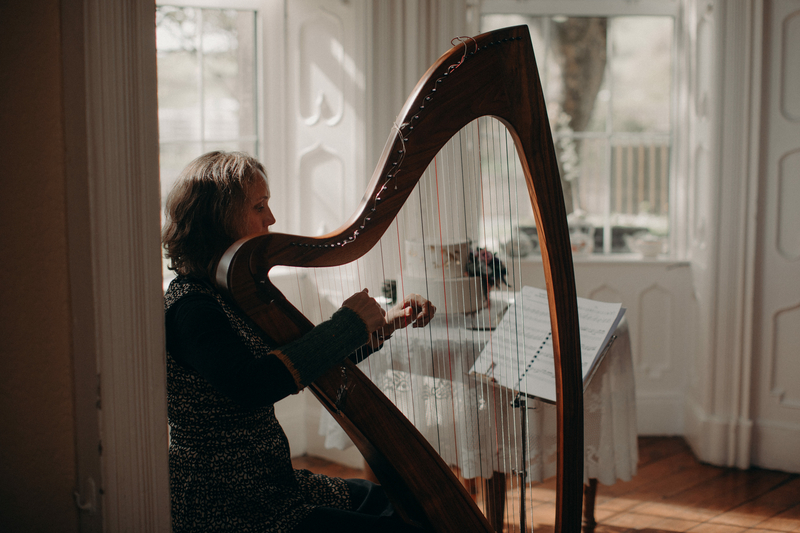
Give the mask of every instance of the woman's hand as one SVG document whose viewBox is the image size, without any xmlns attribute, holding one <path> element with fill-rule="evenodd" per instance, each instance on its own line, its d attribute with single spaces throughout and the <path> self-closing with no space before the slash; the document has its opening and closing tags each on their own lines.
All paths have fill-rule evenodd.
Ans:
<svg viewBox="0 0 800 533">
<path fill-rule="evenodd" d="M 389 338 L 396 329 L 404 328 L 410 325 L 414 327 L 424 327 L 434 318 L 436 307 L 429 301 L 418 294 L 411 294 L 391 308 L 388 313 L 383 310 L 374 298 L 369 297 L 367 288 L 344 301 L 343 307 L 348 307 L 359 315 L 366 325 L 370 336 L 369 345 L 374 349 L 380 348 L 384 341 Z"/>
<path fill-rule="evenodd" d="M 364 322 L 371 337 L 375 332 L 384 328 L 387 326 L 386 313 L 374 298 L 370 297 L 368 293 L 368 288 L 355 294 L 344 301 L 342 306 L 347 307 L 357 313 Z"/>
<path fill-rule="evenodd" d="M 386 316 L 387 326 L 384 330 L 389 328 L 388 335 L 390 335 L 394 330 L 407 327 L 410 323 L 414 327 L 424 327 L 433 319 L 436 309 L 432 303 L 420 295 L 415 294 L 411 294 L 398 303 L 388 311 Z"/>
</svg>

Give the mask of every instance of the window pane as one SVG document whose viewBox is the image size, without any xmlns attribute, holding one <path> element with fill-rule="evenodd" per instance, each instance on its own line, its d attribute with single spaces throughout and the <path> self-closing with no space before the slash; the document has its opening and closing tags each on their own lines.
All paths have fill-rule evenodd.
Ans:
<svg viewBox="0 0 800 533">
<path fill-rule="evenodd" d="M 241 151 L 250 154 L 256 153 L 256 145 L 255 141 L 249 141 L 241 139 L 230 141 L 216 141 L 212 143 L 206 144 L 203 150 L 203 153 L 213 150 L 230 151 Z"/>
<path fill-rule="evenodd" d="M 573 202 L 579 212 L 589 214 L 586 218 L 595 226 L 602 226 L 604 222 L 604 215 L 607 211 L 610 189 L 608 179 L 608 142 L 604 139 L 584 139 L 582 140 L 573 140 L 575 153 L 580 155 L 580 159 L 570 164 L 575 164 L 575 173 L 564 173 L 573 178 L 570 183 L 572 184 Z M 569 164 L 562 159 L 562 166 Z"/>
<path fill-rule="evenodd" d="M 253 41 L 254 27 L 254 13 L 228 10 L 203 10 L 203 89 L 205 112 L 205 138 L 212 140 L 225 140 L 255 136 L 254 51 Z"/>
<path fill-rule="evenodd" d="M 668 17 L 616 17 L 610 22 L 609 35 L 612 45 L 611 69 L 613 77 L 613 114 L 615 131 L 636 132 L 670 132 L 673 20 Z"/>
<path fill-rule="evenodd" d="M 159 131 L 161 141 L 192 140 L 200 140 L 200 116 L 198 112 L 200 96 L 198 52 L 199 42 L 199 10 L 191 8 L 177 8 L 165 6 L 157 8 L 158 99 L 159 105 Z"/>
<path fill-rule="evenodd" d="M 161 196 L 162 206 L 165 204 L 167 196 L 181 171 L 189 162 L 203 153 L 201 143 L 197 142 L 177 142 L 173 143 L 161 143 L 160 149 L 159 160 L 161 184 Z"/>
<path fill-rule="evenodd" d="M 665 232 L 668 213 L 668 192 L 670 148 L 668 139 L 635 140 L 614 141 L 612 149 L 612 173 L 610 182 L 612 215 L 619 223 L 642 229 L 648 229 L 654 232 Z"/>
<path fill-rule="evenodd" d="M 603 17 L 550 17 L 550 41 L 549 46 L 551 51 L 548 55 L 548 105 L 556 105 L 566 120 L 565 126 L 574 132 L 605 131 L 606 125 L 608 93 L 599 98 L 605 75 L 608 19 Z"/>
</svg>

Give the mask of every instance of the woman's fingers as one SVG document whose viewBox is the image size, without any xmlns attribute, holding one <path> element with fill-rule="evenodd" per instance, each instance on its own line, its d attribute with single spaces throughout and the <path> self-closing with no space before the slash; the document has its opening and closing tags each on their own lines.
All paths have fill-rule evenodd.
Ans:
<svg viewBox="0 0 800 533">
<path fill-rule="evenodd" d="M 412 294 L 392 308 L 387 316 L 387 320 L 392 323 L 395 328 L 401 328 L 413 323 L 413 327 L 423 327 L 428 324 L 435 314 L 436 307 L 429 301 L 420 295 Z"/>
<path fill-rule="evenodd" d="M 436 309 L 434 305 L 429 301 L 425 300 L 422 305 L 422 309 L 418 312 L 417 318 L 415 322 L 415 327 L 424 327 L 434 318 Z"/>
<path fill-rule="evenodd" d="M 343 302 L 343 307 L 348 307 L 359 315 L 366 325 L 367 329 L 370 334 L 387 325 L 386 313 L 381 307 L 375 299 L 370 297 L 366 288 L 350 297 Z"/>
<path fill-rule="evenodd" d="M 432 303 L 420 295 L 414 294 L 410 295 L 387 311 L 382 308 L 375 299 L 369 296 L 367 288 L 344 300 L 343 307 L 349 308 L 358 314 L 366 325 L 371 337 L 371 343 L 380 344 L 384 338 L 388 338 L 394 330 L 412 325 L 416 327 L 423 327 L 429 324 L 435 315 L 436 309 Z"/>
</svg>

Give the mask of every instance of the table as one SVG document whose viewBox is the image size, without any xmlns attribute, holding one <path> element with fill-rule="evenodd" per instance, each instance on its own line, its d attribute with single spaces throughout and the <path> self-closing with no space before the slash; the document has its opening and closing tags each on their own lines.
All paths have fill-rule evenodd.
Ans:
<svg viewBox="0 0 800 533">
<path fill-rule="evenodd" d="M 555 475 L 557 450 L 555 405 L 528 397 L 526 410 L 513 406 L 516 393 L 468 372 L 490 336 L 491 331 L 470 329 L 468 324 L 443 323 L 439 316 L 428 328 L 400 330 L 377 352 L 358 365 L 398 407 L 439 452 L 445 462 L 458 468 L 461 476 L 467 480 L 477 478 L 501 481 L 509 474 L 520 475 L 528 482 L 540 481 Z M 636 472 L 638 458 L 634 378 L 629 330 L 624 319 L 615 332 L 616 338 L 584 392 L 585 432 L 584 480 L 588 488 L 585 514 L 587 527 L 593 523 L 593 498 L 597 481 L 606 485 L 629 480 Z M 340 429 L 326 428 L 326 446 L 341 438 Z"/>
</svg>

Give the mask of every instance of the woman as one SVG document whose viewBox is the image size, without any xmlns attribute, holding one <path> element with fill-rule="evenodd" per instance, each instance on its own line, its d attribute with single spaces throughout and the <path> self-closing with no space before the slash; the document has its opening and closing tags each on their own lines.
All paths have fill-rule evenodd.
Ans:
<svg viewBox="0 0 800 533">
<path fill-rule="evenodd" d="M 397 328 L 411 323 L 416 327 L 426 326 L 436 309 L 426 300 L 414 294 L 386 313 L 366 290 L 349 297 L 332 317 L 298 340 L 280 347 L 270 345 L 227 303 L 213 285 L 216 265 L 225 250 L 240 237 L 267 232 L 275 220 L 269 206 L 270 195 L 264 168 L 254 159 L 242 153 L 213 152 L 199 157 L 186 167 L 168 198 L 162 240 L 170 266 L 178 275 L 165 294 L 172 515 L 174 531 L 300 532 L 311 531 L 413 531 L 395 516 L 380 487 L 362 480 L 343 480 L 292 469 L 288 441 L 274 414 L 273 403 L 307 386 L 333 365 L 371 341 L 373 349 Z"/>
</svg>

